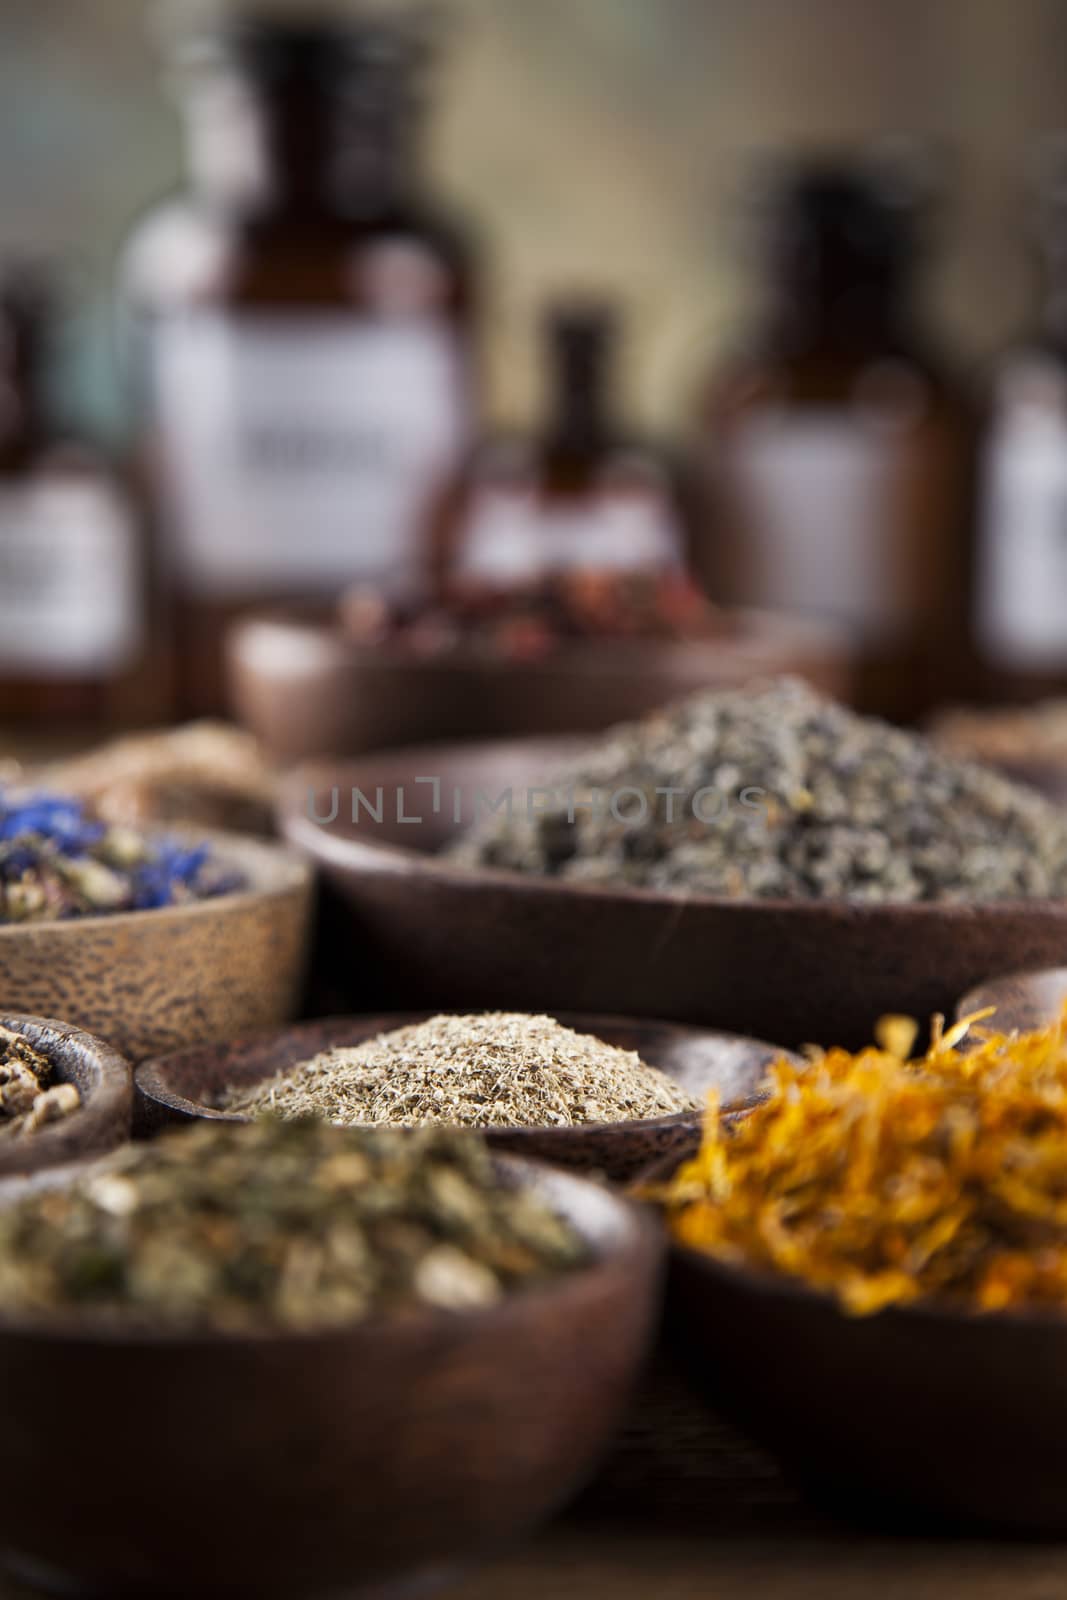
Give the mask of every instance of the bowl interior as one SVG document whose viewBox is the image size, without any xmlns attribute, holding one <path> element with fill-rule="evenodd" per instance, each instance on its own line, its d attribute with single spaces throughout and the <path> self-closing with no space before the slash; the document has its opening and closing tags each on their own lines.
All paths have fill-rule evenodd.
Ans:
<svg viewBox="0 0 1067 1600">
<path fill-rule="evenodd" d="M 665 1017 L 801 1047 L 809 1042 L 859 1049 L 871 1040 L 879 1016 L 902 1012 L 922 1020 L 951 1012 L 960 995 L 1004 967 L 1006 950 L 1019 968 L 1049 967 L 1067 959 L 1067 901 L 877 903 L 842 900 L 732 898 L 457 865 L 440 854 L 441 846 L 494 808 L 544 810 L 544 789 L 566 793 L 566 773 L 582 742 L 538 740 L 389 752 L 359 761 L 306 766 L 291 773 L 281 798 L 283 831 L 320 866 L 336 931 L 330 942 L 338 952 L 354 937 L 360 940 L 360 963 L 331 957 L 332 1010 L 404 1007 L 543 1010 L 570 1005 L 591 1013 Z"/>
<path fill-rule="evenodd" d="M 222 1106 L 227 1087 L 253 1085 L 328 1048 L 359 1044 L 384 1032 L 429 1018 L 431 1012 L 331 1019 L 298 1025 L 277 1034 L 190 1050 L 141 1064 L 136 1075 L 139 1130 L 149 1132 L 166 1122 L 193 1117 L 233 1117 Z M 654 1021 L 556 1012 L 560 1022 L 623 1049 L 636 1051 L 648 1065 L 658 1068 L 700 1101 L 715 1089 L 723 1108 L 737 1113 L 753 1103 L 769 1065 L 785 1053 L 773 1044 L 737 1036 Z M 556 1138 L 588 1134 L 588 1127 L 535 1130 Z M 700 1112 L 685 1112 L 655 1121 L 698 1123 Z M 615 1130 L 640 1124 L 605 1124 Z"/>
<path fill-rule="evenodd" d="M 25 1139 L 0 1141 L 0 1177 L 32 1172 L 97 1154 L 122 1142 L 130 1132 L 132 1097 L 132 1072 L 128 1061 L 104 1041 L 58 1021 L 16 1014 L 0 1015 L 0 1025 L 23 1036 L 52 1066 L 52 1083 L 74 1083 L 81 1097 L 81 1106 L 67 1118 L 47 1125 Z"/>
</svg>

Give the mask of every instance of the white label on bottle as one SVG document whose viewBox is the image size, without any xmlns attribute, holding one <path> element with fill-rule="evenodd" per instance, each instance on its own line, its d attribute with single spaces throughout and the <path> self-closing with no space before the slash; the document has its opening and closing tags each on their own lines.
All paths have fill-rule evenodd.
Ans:
<svg viewBox="0 0 1067 1600">
<path fill-rule="evenodd" d="M 892 501 L 899 464 L 898 438 L 891 429 L 833 412 L 814 410 L 804 415 L 770 413 L 744 422 L 731 437 L 723 464 L 727 491 L 740 515 L 741 558 L 746 576 L 742 598 L 749 605 L 819 614 L 847 629 L 862 645 L 881 644 L 906 626 L 911 602 L 905 561 L 901 560 Z"/>
<path fill-rule="evenodd" d="M 1057 670 L 1067 665 L 1067 412 L 1051 404 L 1020 404 L 1005 412 L 992 432 L 985 469 L 979 560 L 978 639 L 984 654 L 991 661 L 1008 669 Z"/>
<path fill-rule="evenodd" d="M 601 496 L 587 506 L 545 504 L 534 492 L 488 487 L 480 491 L 457 552 L 457 572 L 464 577 L 505 584 L 531 583 L 549 574 L 580 570 L 625 572 L 673 569 L 680 565 L 680 534 L 665 504 L 653 495 L 621 493 Z"/>
<path fill-rule="evenodd" d="M 102 482 L 44 480 L 14 489 L 0 489 L 0 671 L 35 676 L 109 677 L 130 666 L 141 644 L 141 576 L 135 532 L 124 504 Z"/>
<path fill-rule="evenodd" d="M 350 581 L 371 583 L 396 596 L 412 592 L 419 583 L 418 536 L 431 497 L 456 459 L 467 432 L 466 382 L 458 340 L 436 319 L 361 324 L 349 316 L 296 317 L 204 314 L 169 322 L 158 330 L 155 363 L 162 464 L 169 490 L 173 557 L 179 575 L 194 593 L 222 598 L 252 590 L 326 590 Z"/>
</svg>

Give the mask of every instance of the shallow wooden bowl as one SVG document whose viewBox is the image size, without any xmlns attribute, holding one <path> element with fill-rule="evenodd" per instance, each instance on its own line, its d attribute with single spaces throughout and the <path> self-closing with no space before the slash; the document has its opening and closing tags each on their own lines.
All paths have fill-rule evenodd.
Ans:
<svg viewBox="0 0 1067 1600">
<path fill-rule="evenodd" d="M 956 1014 L 959 1019 L 994 1006 L 995 1014 L 983 1025 L 1001 1031 L 1028 1031 L 1042 1028 L 1059 1018 L 1067 1001 L 1067 966 L 1019 972 L 995 978 L 970 990 L 957 1004 Z"/>
<path fill-rule="evenodd" d="M 202 1048 L 143 1063 L 136 1074 L 137 1132 L 146 1136 L 173 1122 L 197 1118 L 245 1120 L 219 1108 L 226 1087 L 252 1085 L 334 1046 L 358 1044 L 383 1032 L 428 1018 L 429 1012 L 332 1019 L 303 1024 L 273 1035 Z M 645 1062 L 660 1069 L 701 1100 L 714 1088 L 725 1111 L 741 1113 L 753 1104 L 768 1065 L 783 1054 L 773 1044 L 657 1022 L 561 1013 L 563 1023 L 624 1049 L 637 1051 Z M 702 1113 L 694 1111 L 652 1119 L 556 1128 L 524 1127 L 488 1130 L 489 1142 L 496 1148 L 580 1171 L 597 1171 L 620 1183 L 629 1181 L 653 1162 L 673 1152 L 683 1156 L 699 1143 Z"/>
<path fill-rule="evenodd" d="M 305 863 L 283 848 L 257 840 L 198 831 L 192 837 L 209 841 L 217 860 L 242 872 L 248 886 L 242 891 L 182 906 L 42 923 L 0 925 L 0 1007 L 66 1018 L 104 1037 L 131 1060 L 287 1020 L 296 1008 L 303 975 L 311 905 L 311 876 Z"/>
<path fill-rule="evenodd" d="M 1067 902 L 887 905 L 800 901 L 748 901 L 582 884 L 498 871 L 460 869 L 437 852 L 474 814 L 479 793 L 496 798 L 511 788 L 515 805 L 581 749 L 576 742 L 518 741 L 475 746 L 437 746 L 297 769 L 283 785 L 281 823 L 289 839 L 317 863 L 342 914 L 324 956 L 345 955 L 332 975 L 340 1004 L 353 1009 L 410 1006 L 443 1009 L 573 1010 L 668 1018 L 793 1045 L 810 1042 L 860 1047 L 884 1013 L 948 1014 L 960 993 L 1007 967 L 1045 967 L 1067 960 Z M 352 794 L 362 795 L 354 823 Z M 376 821 L 363 799 L 381 813 Z"/>
<path fill-rule="evenodd" d="M 668 1340 L 693 1384 L 713 1405 L 776 1454 L 793 1479 L 815 1498 L 867 1524 L 910 1528 L 954 1526 L 1067 1534 L 1067 1317 L 1047 1313 L 978 1315 L 930 1307 L 893 1308 L 871 1317 L 847 1317 L 831 1298 L 789 1280 L 725 1265 L 697 1252 L 672 1245 L 666 1323 Z"/>
<path fill-rule="evenodd" d="M 491 1310 L 459 1314 L 431 1312 L 314 1335 L 178 1337 L 44 1331 L 26 1324 L 0 1324 L 0 1546 L 11 1569 L 58 1592 L 118 1600 L 179 1600 L 214 1594 L 246 1600 L 319 1600 L 419 1587 L 528 1530 L 571 1496 L 599 1462 L 625 1406 L 656 1325 L 662 1239 L 654 1218 L 595 1184 L 512 1159 L 500 1163 L 509 1181 L 535 1185 L 581 1231 L 596 1252 L 592 1264 L 554 1283 L 515 1294 Z M 59 1464 L 72 1490 L 60 1500 L 49 1491 Z"/>
<path fill-rule="evenodd" d="M 0 1026 L 23 1036 L 29 1045 L 46 1057 L 53 1067 L 52 1083 L 72 1083 L 78 1088 L 82 1103 L 78 1111 L 22 1139 L 0 1141 L 0 1179 L 36 1172 L 103 1154 L 129 1138 L 133 1092 L 131 1064 L 106 1042 L 66 1023 L 30 1015 L 0 1015 Z"/>
<path fill-rule="evenodd" d="M 393 647 L 358 645 L 329 614 L 279 611 L 243 617 L 232 625 L 226 645 L 228 691 L 235 713 L 278 761 L 291 762 L 322 755 L 351 755 L 433 739 L 478 739 L 597 730 L 647 712 L 697 689 L 740 685 L 755 677 L 789 673 L 804 677 L 824 692 L 846 699 L 850 685 L 849 655 L 837 632 L 810 620 L 756 612 L 736 613 L 729 633 L 714 641 L 586 641 L 563 646 L 541 661 L 517 661 L 485 648 L 458 649 L 444 656 L 423 659 Z"/>
</svg>

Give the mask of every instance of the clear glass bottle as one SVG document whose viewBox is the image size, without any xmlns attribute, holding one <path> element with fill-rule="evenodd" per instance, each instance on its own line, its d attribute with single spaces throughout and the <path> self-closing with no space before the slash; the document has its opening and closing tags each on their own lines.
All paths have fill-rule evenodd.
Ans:
<svg viewBox="0 0 1067 1600">
<path fill-rule="evenodd" d="M 31 724 L 46 737 L 137 717 L 152 703 L 146 650 L 148 616 L 147 565 L 141 527 L 125 482 L 100 449 L 55 422 L 46 398 L 48 361 L 55 310 L 53 286 L 40 267 L 13 264 L 0 271 L 0 724 Z"/>
<path fill-rule="evenodd" d="M 618 322 L 612 308 L 597 300 L 557 305 L 547 311 L 543 327 L 547 393 L 544 425 L 535 436 L 493 436 L 476 447 L 445 512 L 443 537 L 438 543 L 438 570 L 444 585 L 521 588 L 569 571 L 652 572 L 682 569 L 688 557 L 687 515 L 676 466 L 661 447 L 625 427 L 617 415 L 612 381 Z"/>
<path fill-rule="evenodd" d="M 412 598 L 427 579 L 417 530 L 470 438 L 473 380 L 474 263 L 467 235 L 422 191 L 417 154 L 423 45 L 410 24 L 345 16 L 271 14 L 242 16 L 186 49 L 184 86 L 191 174 L 188 193 L 158 206 L 137 228 L 125 254 L 122 281 L 148 432 L 147 454 L 177 606 L 179 674 L 185 711 L 216 710 L 221 695 L 220 642 L 233 614 L 264 602 L 316 601 L 357 580 L 396 598 Z"/>
<path fill-rule="evenodd" d="M 1036 239 L 1044 267 L 1040 309 L 1028 334 L 1003 356 L 994 375 L 980 474 L 980 522 L 975 613 L 984 693 L 1000 699 L 1023 699 L 1067 692 L 1067 139 L 1047 141 L 1036 162 Z"/>
<path fill-rule="evenodd" d="M 714 375 L 702 394 L 698 427 L 705 510 L 701 536 L 700 566 L 716 599 L 741 604 L 811 613 L 838 623 L 850 638 L 857 655 L 857 700 L 866 709 L 907 720 L 959 689 L 972 668 L 966 642 L 975 421 L 971 401 L 930 342 L 915 309 L 914 281 L 920 242 L 919 192 L 890 170 L 838 161 L 803 162 L 776 175 L 764 235 L 768 303 L 754 334 Z"/>
</svg>

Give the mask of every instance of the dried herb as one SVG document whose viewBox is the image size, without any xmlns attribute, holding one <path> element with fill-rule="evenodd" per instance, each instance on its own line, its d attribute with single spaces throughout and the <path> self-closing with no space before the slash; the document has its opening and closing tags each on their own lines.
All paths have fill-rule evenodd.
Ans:
<svg viewBox="0 0 1067 1600">
<path fill-rule="evenodd" d="M 52 1065 L 46 1056 L 34 1049 L 21 1034 L 0 1025 L 0 1141 L 31 1135 L 48 1124 L 65 1118 L 81 1108 L 81 1098 L 76 1085 L 68 1083 L 52 1084 Z"/>
<path fill-rule="evenodd" d="M 848 899 L 854 901 L 992 900 L 1067 896 L 1067 816 L 1039 796 L 985 769 L 946 756 L 920 736 L 853 713 L 790 679 L 755 688 L 701 693 L 638 723 L 616 729 L 594 745 L 579 765 L 550 779 L 551 803 L 529 816 L 521 803 L 479 824 L 452 852 L 456 861 L 593 883 L 615 883 L 738 898 Z"/>
<path fill-rule="evenodd" d="M 35 1193 L 0 1211 L 0 1312 L 108 1321 L 147 1327 L 237 1330 L 312 1329 L 435 1307 L 458 1311 L 489 1306 L 523 1285 L 546 1281 L 587 1261 L 589 1251 L 577 1233 L 533 1190 L 503 1186 L 479 1136 L 442 1131 L 339 1130 L 321 1122 L 268 1120 L 245 1125 L 208 1123 L 170 1133 L 151 1144 L 132 1145 L 60 1188 Z"/>
<path fill-rule="evenodd" d="M 231 1090 L 224 1101 L 228 1109 L 255 1114 L 319 1115 L 336 1124 L 446 1124 L 485 1127 L 560 1126 L 662 1117 L 695 1108 L 697 1103 L 669 1078 L 642 1062 L 638 1055 L 569 1029 L 547 1016 L 491 1013 L 470 1016 L 444 1015 L 390 1032 L 355 1047 L 337 1047 L 251 1088 Z"/>
<path fill-rule="evenodd" d="M 1067 1017 L 1046 1029 L 1011 1036 L 984 1031 L 975 1017 L 943 1033 L 936 1018 L 933 1044 L 923 1059 L 906 1060 L 917 1030 L 906 1019 L 885 1019 L 879 1045 L 857 1055 L 833 1049 L 800 1068 L 783 1061 L 772 1069 L 770 1097 L 742 1121 L 728 1127 L 712 1107 L 701 1149 L 661 1193 L 672 1234 L 680 1243 L 723 1259 L 795 1277 L 835 1295 L 848 1313 L 868 1314 L 893 1304 L 938 1298 L 985 1312 L 1038 1304 L 1067 1310 Z M 960 1049 L 973 1032 L 974 1048 Z"/>
<path fill-rule="evenodd" d="M 728 636 L 733 625 L 727 615 L 717 611 L 692 579 L 680 573 L 582 571 L 554 574 L 535 583 L 505 588 L 490 584 L 465 584 L 453 587 L 446 604 L 415 610 L 391 605 L 379 592 L 357 587 L 342 597 L 341 620 L 348 634 L 361 644 L 392 649 L 424 659 L 468 649 L 514 661 L 534 661 L 550 657 L 555 650 L 583 641 L 710 639 Z"/>
<path fill-rule="evenodd" d="M 110 826 L 95 818 L 78 799 L 48 794 L 20 795 L 0 792 L 0 923 L 43 921 L 163 907 L 211 897 L 241 888 L 241 877 L 212 860 L 208 845 L 190 845 L 174 839 L 149 839 L 130 829 Z"/>
</svg>

